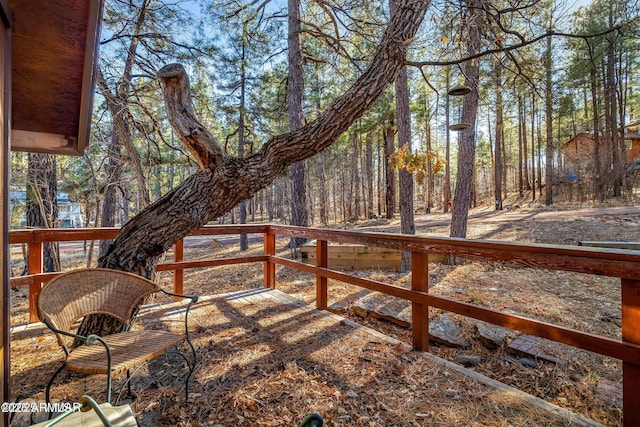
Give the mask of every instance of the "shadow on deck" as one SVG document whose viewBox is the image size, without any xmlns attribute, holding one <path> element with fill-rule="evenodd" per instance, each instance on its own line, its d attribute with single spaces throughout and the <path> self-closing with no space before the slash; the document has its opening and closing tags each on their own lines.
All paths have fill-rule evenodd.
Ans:
<svg viewBox="0 0 640 427">
<path fill-rule="evenodd" d="M 141 426 L 175 425 L 250 426 L 295 426 L 307 413 L 316 412 L 322 414 L 328 426 L 525 425 L 601 425 L 427 353 L 412 351 L 409 345 L 331 313 L 318 310 L 277 290 L 257 289 L 200 298 L 190 316 L 190 329 L 199 354 L 199 362 L 192 381 L 190 402 L 184 402 L 182 362 L 171 357 L 161 358 L 134 378 L 133 387 L 137 398 L 131 403 Z M 48 339 L 40 340 L 36 349 L 19 357 L 32 357 L 41 361 L 40 366 L 19 370 L 19 359 L 12 379 L 16 385 L 39 378 L 48 378 L 59 362 L 44 355 L 51 352 L 56 344 Z M 92 393 L 103 398 L 104 381 L 101 377 L 69 378 L 52 392 L 55 398 L 75 399 L 84 393 Z M 180 303 L 146 306 L 139 315 L 140 322 L 171 328 L 181 328 Z M 39 323 L 26 328 L 14 328 L 14 340 L 36 340 L 43 328 Z M 42 399 L 43 379 L 29 387 L 19 387 L 27 398 Z M 16 419 L 13 425 L 26 425 L 26 421 Z"/>
</svg>

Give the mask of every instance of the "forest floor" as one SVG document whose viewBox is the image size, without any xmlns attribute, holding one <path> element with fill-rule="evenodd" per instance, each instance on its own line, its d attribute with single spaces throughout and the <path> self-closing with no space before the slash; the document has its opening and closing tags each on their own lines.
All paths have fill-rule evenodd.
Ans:
<svg viewBox="0 0 640 427">
<path fill-rule="evenodd" d="M 457 266 L 430 264 L 430 292 L 588 332 L 620 339 L 620 292 L 618 280 L 595 276 L 506 266 L 495 263 L 470 262 Z M 503 347 L 488 351 L 475 336 L 474 323 L 468 319 L 450 314 L 471 346 L 463 350 L 432 344 L 430 352 L 449 361 L 461 354 L 480 356 L 482 361 L 472 370 L 606 425 L 621 425 L 621 403 L 618 396 L 622 377 L 620 361 L 558 344 L 545 346 L 545 351 L 557 359 L 556 363 L 538 362 L 535 367 L 524 366 Z M 488 208 L 473 209 L 469 223 L 468 238 L 573 245 L 583 240 L 626 241 L 640 242 L 640 207 L 610 204 L 594 206 L 564 204 L 549 208 L 515 199 L 506 210 L 498 213 Z M 456 395 L 456 404 L 460 406 L 457 419 L 417 413 L 414 406 L 407 404 L 405 418 L 394 410 L 394 419 L 386 419 L 378 414 L 386 412 L 375 399 L 346 409 L 351 418 L 337 416 L 330 425 L 376 426 L 391 425 L 569 425 L 559 421 L 540 418 L 539 414 L 517 415 L 496 411 L 493 417 L 477 418 L 477 411 L 489 411 L 488 406 L 478 404 L 484 392 L 479 388 L 476 397 L 469 393 Z M 250 422 L 246 412 L 267 410 L 264 401 L 270 390 L 292 399 L 287 386 L 313 381 L 320 389 L 328 385 L 307 366 L 286 364 L 280 367 L 281 376 L 268 378 L 269 382 L 253 384 L 253 392 L 260 386 L 260 395 L 252 394 L 253 404 L 247 398 L 225 402 L 231 412 L 246 420 L 236 425 L 292 425 L 296 406 L 305 403 L 305 397 L 297 396 L 290 404 L 271 402 L 288 415 L 288 422 L 277 422 L 266 412 L 264 419 L 272 422 Z M 185 292 L 206 295 L 260 288 L 262 284 L 262 265 L 240 265 L 197 270 L 185 274 Z M 59 357 L 51 352 L 39 359 L 35 352 L 51 350 L 49 341 L 39 337 L 12 343 L 12 390 L 20 398 L 42 394 L 42 380 L 53 365 L 45 363 L 44 371 L 32 366 Z M 315 301 L 314 276 L 282 267 L 277 270 L 277 289 L 309 304 Z M 412 339 L 409 330 L 375 318 L 360 318 L 348 309 L 344 316 L 394 339 L 407 343 Z M 448 236 L 448 213 L 416 216 L 417 234 Z M 240 253 L 235 245 L 185 248 L 185 259 L 192 260 L 236 256 Z M 220 420 L 206 425 L 231 426 L 223 415 L 199 414 L 197 408 L 190 406 L 186 412 L 175 411 L 163 420 L 162 425 L 191 425 L 184 417 Z M 157 387 L 144 389 L 145 406 L 135 402 L 137 411 L 148 412 L 168 404 L 168 388 Z M 409 285 L 411 275 L 388 271 L 361 271 L 352 274 L 398 285 Z M 360 289 L 330 280 L 329 285 L 330 303 L 340 301 L 355 302 Z M 399 221 L 374 219 L 340 226 L 360 230 L 397 231 Z M 26 322 L 26 289 L 16 289 L 12 296 L 12 324 L 18 325 Z M 393 389 L 398 374 L 385 369 L 376 372 L 372 383 L 381 390 Z M 215 340 L 209 340 L 203 347 L 210 360 L 232 364 L 225 352 L 238 351 L 239 347 L 225 347 L 223 354 L 215 353 Z M 450 395 L 465 385 L 450 386 L 452 380 L 433 377 L 433 384 L 445 391 L 441 398 L 451 401 Z M 224 388 L 226 381 L 252 374 L 264 379 L 267 375 L 256 365 L 256 372 L 234 372 L 228 379 L 223 372 L 216 384 Z M 87 255 L 78 251 L 62 261 L 65 268 L 81 267 Z M 285 241 L 278 242 L 278 256 L 291 256 Z M 159 283 L 170 285 L 172 278 L 171 273 L 160 273 Z M 360 356 L 368 342 L 350 344 Z M 251 244 L 249 253 L 261 254 L 262 243 Z M 390 345 L 387 351 L 394 351 L 398 357 L 413 358 Z M 205 326 L 196 331 L 200 338 L 214 326 Z M 194 388 L 201 399 L 203 390 L 197 378 Z M 362 375 L 364 371 L 347 370 L 342 375 Z M 344 362 L 350 366 L 355 361 L 346 351 Z M 433 405 L 436 413 L 442 414 L 442 401 Z M 407 393 L 425 386 L 416 383 L 407 389 Z M 16 255 L 13 271 L 20 271 L 20 261 Z M 253 342 L 254 349 L 258 355 L 261 344 Z M 438 316 L 442 312 L 432 309 L 430 316 Z M 256 337 L 259 333 L 254 325 L 250 329 Z M 427 371 L 416 371 L 416 375 L 428 375 Z M 332 363 L 339 364 L 341 358 L 333 358 Z M 362 394 L 361 388 L 350 397 Z"/>
</svg>

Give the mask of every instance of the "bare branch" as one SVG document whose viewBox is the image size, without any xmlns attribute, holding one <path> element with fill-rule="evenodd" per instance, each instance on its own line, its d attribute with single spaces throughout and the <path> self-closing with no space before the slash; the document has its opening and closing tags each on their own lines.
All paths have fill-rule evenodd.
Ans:
<svg viewBox="0 0 640 427">
<path fill-rule="evenodd" d="M 217 140 L 197 119 L 193 110 L 188 77 L 182 65 L 178 64 L 169 64 L 158 71 L 158 77 L 162 85 L 168 118 L 179 139 L 195 157 L 201 168 L 213 169 L 224 161 L 226 154 Z"/>
<path fill-rule="evenodd" d="M 535 43 L 548 37 L 561 36 L 559 37 L 576 38 L 586 40 L 591 38 L 600 37 L 615 32 L 622 32 L 623 26 L 619 25 L 598 33 L 584 35 L 565 33 L 551 30 L 529 40 L 513 45 L 486 50 L 479 52 L 476 54 L 453 60 L 447 61 L 407 61 L 406 65 L 420 68 L 427 66 L 437 66 L 458 65 L 474 59 L 490 55 L 516 50 Z"/>
</svg>

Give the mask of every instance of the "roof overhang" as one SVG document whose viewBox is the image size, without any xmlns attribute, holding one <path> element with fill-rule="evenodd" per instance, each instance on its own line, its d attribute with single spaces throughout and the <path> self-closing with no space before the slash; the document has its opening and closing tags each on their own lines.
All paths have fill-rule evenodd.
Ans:
<svg viewBox="0 0 640 427">
<path fill-rule="evenodd" d="M 103 0 L 9 0 L 12 13 L 12 101 L 11 150 L 76 155 L 81 155 L 88 144 L 90 128 Z"/>
</svg>

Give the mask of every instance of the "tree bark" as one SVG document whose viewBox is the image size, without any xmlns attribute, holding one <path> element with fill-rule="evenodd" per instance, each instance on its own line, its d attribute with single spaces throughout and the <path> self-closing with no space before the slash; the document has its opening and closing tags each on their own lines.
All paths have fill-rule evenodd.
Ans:
<svg viewBox="0 0 640 427">
<path fill-rule="evenodd" d="M 445 146 L 445 173 L 443 187 L 443 212 L 448 214 L 451 201 L 451 190 L 450 143 L 450 132 L 449 128 L 450 122 L 450 114 L 449 110 L 450 106 L 450 101 L 448 93 L 450 88 L 450 67 L 446 67 L 446 87 L 447 95 L 445 99 L 445 135 L 446 139 Z"/>
<path fill-rule="evenodd" d="M 350 172 L 351 170 L 351 194 L 353 203 L 352 218 L 356 223 L 361 216 L 361 201 L 362 203 L 361 195 L 360 172 L 359 161 L 360 157 L 359 154 L 361 150 L 361 144 L 360 135 L 356 132 L 354 130 L 351 136 L 352 146 L 352 153 Z"/>
<path fill-rule="evenodd" d="M 495 154 L 494 177 L 494 190 L 495 210 L 499 211 L 503 210 L 502 202 L 503 198 L 503 166 L 502 151 L 503 129 L 503 107 L 502 84 L 502 64 L 498 61 L 495 65 L 494 72 L 496 80 L 496 115 L 495 138 L 495 146 L 494 150 Z"/>
<path fill-rule="evenodd" d="M 553 132 L 553 82 L 552 78 L 553 68 L 552 41 L 550 36 L 547 40 L 546 62 L 545 91 L 545 106 L 546 128 L 546 156 L 545 179 L 545 204 L 548 206 L 553 204 L 553 165 L 554 155 Z"/>
<path fill-rule="evenodd" d="M 26 203 L 27 228 L 54 228 L 58 226 L 56 158 L 53 154 L 29 153 L 28 160 Z M 43 264 L 44 272 L 51 272 L 60 271 L 60 259 L 57 243 L 44 242 L 43 247 Z M 24 275 L 28 272 L 28 258 L 26 258 Z"/>
<path fill-rule="evenodd" d="M 622 178 L 624 171 L 624 160 L 621 155 L 621 149 L 618 134 L 618 115 L 617 82 L 615 70 L 616 56 L 616 46 L 613 34 L 608 36 L 608 44 L 606 82 L 606 89 L 608 93 L 609 103 L 609 133 L 612 149 L 613 177 L 612 175 L 613 197 L 622 197 Z M 613 26 L 612 15 L 612 4 L 609 4 L 609 12 L 610 26 Z"/>
<path fill-rule="evenodd" d="M 288 0 L 288 64 L 289 62 L 287 87 L 288 99 L 288 113 L 290 132 L 302 128 L 304 121 L 303 110 L 304 88 L 303 62 L 300 44 L 301 25 L 300 20 L 300 0 Z M 308 216 L 306 186 L 306 166 L 305 161 L 300 161 L 291 165 L 291 225 L 308 227 Z M 291 247 L 298 248 L 307 240 L 299 237 L 292 237 L 290 243 Z"/>
<path fill-rule="evenodd" d="M 129 221 L 121 230 L 106 254 L 98 261 L 101 267 L 127 271 L 149 278 L 153 275 L 160 256 L 190 232 L 223 215 L 239 203 L 267 186 L 279 177 L 287 166 L 307 159 L 329 147 L 360 117 L 367 111 L 396 77 L 403 66 L 408 43 L 415 36 L 430 1 L 404 0 L 399 3 L 397 12 L 390 21 L 370 65 L 348 90 L 334 101 L 315 120 L 300 128 L 272 138 L 257 152 L 243 159 L 226 155 L 218 141 L 196 119 L 191 102 L 188 79 L 183 67 L 176 64 L 166 66 L 157 72 L 164 94 L 168 118 L 182 143 L 196 154 L 202 168 Z M 99 330 L 103 333 L 119 331 L 123 326 L 113 320 L 107 324 L 103 322 L 91 322 L 90 327 L 80 330 L 84 333 Z"/>
<path fill-rule="evenodd" d="M 121 143 L 115 128 L 112 131 L 111 140 L 108 148 L 107 161 L 105 172 L 106 177 L 104 191 L 102 201 L 102 206 L 100 224 L 103 227 L 113 227 L 116 223 L 116 191 L 120 181 L 121 165 Z M 106 254 L 112 240 L 101 240 L 99 246 L 99 257 Z M 96 216 L 96 221 L 99 219 Z"/>
<path fill-rule="evenodd" d="M 240 102 L 238 124 L 238 158 L 241 159 L 245 157 L 245 127 L 246 105 L 246 68 L 245 51 L 247 34 L 246 36 L 246 24 L 243 27 L 243 32 L 240 63 Z M 239 207 L 239 218 L 240 224 L 247 224 L 247 204 L 245 199 L 240 202 Z M 240 234 L 240 250 L 245 251 L 249 249 L 248 235 L 245 233 Z"/>
<path fill-rule="evenodd" d="M 455 237 L 465 238 L 467 230 L 467 220 L 471 197 L 473 182 L 476 144 L 476 131 L 475 127 L 477 111 L 478 95 L 479 61 L 476 59 L 465 62 L 465 84 L 473 89 L 465 97 L 463 104 L 463 122 L 471 124 L 469 129 L 460 132 L 458 156 L 458 171 L 452 213 L 450 236 Z M 466 6 L 468 17 L 467 25 L 469 33 L 467 51 L 470 57 L 479 51 L 482 28 L 482 3 L 478 0 L 466 0 Z"/>
<path fill-rule="evenodd" d="M 411 118 L 409 100 L 408 72 L 405 66 L 398 75 L 395 81 L 396 103 L 396 112 L 398 127 L 398 148 L 407 146 L 409 151 L 412 152 L 411 141 Z M 413 175 L 404 168 L 399 171 L 400 185 L 400 205 L 401 233 L 406 234 L 415 234 L 414 209 L 414 190 Z M 408 272 L 411 268 L 411 253 L 407 251 L 403 251 L 400 272 Z M 390 0 L 391 17 L 396 13 L 397 0 Z"/>
<path fill-rule="evenodd" d="M 426 182 L 427 192 L 425 206 L 425 213 L 431 213 L 433 205 L 433 200 L 435 184 L 434 168 L 432 162 L 428 162 L 427 167 L 427 184 Z M 432 134 L 430 118 L 428 115 L 425 118 L 425 130 L 426 150 L 429 154 L 432 150 Z"/>
<path fill-rule="evenodd" d="M 603 202 L 605 194 L 603 182 L 602 163 L 600 146 L 601 146 L 599 129 L 600 125 L 598 103 L 597 78 L 595 65 L 592 61 L 590 69 L 590 76 L 593 111 L 593 129 L 594 147 L 593 158 L 595 173 L 595 186 L 594 191 L 596 198 Z"/>
<path fill-rule="evenodd" d="M 382 177 L 384 168 L 383 167 L 383 163 L 386 166 L 385 158 L 383 154 L 384 150 L 383 147 L 384 141 L 384 137 L 383 140 L 378 142 L 376 148 L 377 160 L 377 177 L 376 181 L 377 199 L 377 214 L 380 219 L 382 216 L 383 196 L 382 185 Z"/>
<path fill-rule="evenodd" d="M 146 207 L 150 202 L 150 190 L 140 156 L 133 142 L 129 124 L 134 121 L 128 106 L 129 90 L 131 85 L 133 68 L 140 37 L 132 37 L 128 50 L 123 73 L 117 83 L 114 92 L 109 87 L 100 67 L 98 69 L 96 80 L 96 86 L 104 97 L 109 111 L 112 117 L 114 128 L 118 135 L 120 143 L 124 145 L 129 155 L 130 160 L 134 167 L 138 187 L 139 199 L 141 208 Z M 134 32 L 135 35 L 140 35 L 151 0 L 145 0 L 142 4 L 139 11 Z"/>
<path fill-rule="evenodd" d="M 389 160 L 394 151 L 394 135 L 395 131 L 393 126 L 393 122 L 386 122 L 383 129 L 385 168 L 385 211 L 387 219 L 393 219 L 395 211 L 396 201 L 396 182 L 395 171 L 391 166 Z"/>
<path fill-rule="evenodd" d="M 521 198 L 524 194 L 524 187 L 523 152 L 523 141 L 524 135 L 522 126 L 523 108 L 522 101 L 522 97 L 518 95 L 517 97 L 518 103 L 518 166 L 517 170 L 518 176 L 518 193 Z"/>
<path fill-rule="evenodd" d="M 272 222 L 274 219 L 274 189 L 275 185 L 269 185 L 267 191 L 266 199 L 266 203 L 267 217 L 269 222 Z"/>
<path fill-rule="evenodd" d="M 367 196 L 367 208 L 366 210 L 368 218 L 372 218 L 374 215 L 374 205 L 373 201 L 374 195 L 374 188 L 373 181 L 374 177 L 373 170 L 373 145 L 371 139 L 371 135 L 368 135 L 365 142 L 365 176 Z"/>
<path fill-rule="evenodd" d="M 317 170 L 319 190 L 319 199 L 320 197 L 319 209 L 320 221 L 322 226 L 327 226 L 329 222 L 329 210 L 328 206 L 329 202 L 329 198 L 327 186 L 326 182 L 325 165 L 325 157 L 324 152 L 319 154 L 319 160 L 317 166 Z"/>
</svg>

